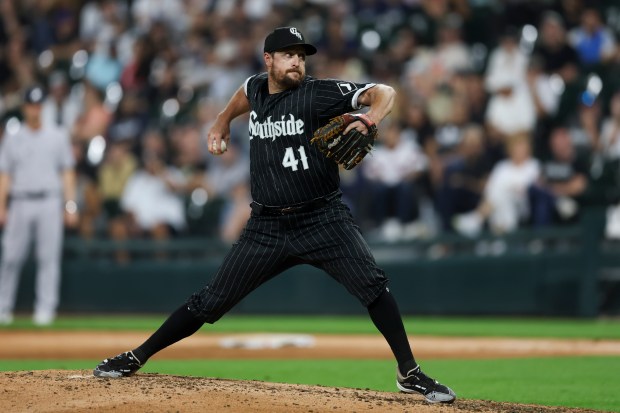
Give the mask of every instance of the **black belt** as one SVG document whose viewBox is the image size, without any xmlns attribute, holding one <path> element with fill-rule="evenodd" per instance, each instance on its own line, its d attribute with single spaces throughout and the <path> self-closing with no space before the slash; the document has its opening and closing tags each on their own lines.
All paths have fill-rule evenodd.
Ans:
<svg viewBox="0 0 620 413">
<path fill-rule="evenodd" d="M 340 196 L 340 191 L 336 191 L 326 196 L 314 199 L 306 202 L 284 206 L 267 206 L 253 201 L 250 205 L 253 213 L 257 215 L 270 216 L 282 216 L 297 213 L 310 212 L 318 209 L 326 205 L 333 200 Z"/>
<path fill-rule="evenodd" d="M 21 192 L 10 195 L 11 199 L 30 200 L 44 199 L 50 197 L 58 195 L 56 192 L 44 191 L 38 191 L 34 192 Z"/>
</svg>

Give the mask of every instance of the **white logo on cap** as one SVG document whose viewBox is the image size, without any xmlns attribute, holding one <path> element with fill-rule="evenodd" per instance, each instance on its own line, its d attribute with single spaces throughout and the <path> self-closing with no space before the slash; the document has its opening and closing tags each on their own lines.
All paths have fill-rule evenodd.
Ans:
<svg viewBox="0 0 620 413">
<path fill-rule="evenodd" d="M 298 28 L 293 27 L 289 29 L 291 33 L 292 34 L 299 38 L 300 41 L 303 41 L 301 33 L 296 29 Z"/>
</svg>

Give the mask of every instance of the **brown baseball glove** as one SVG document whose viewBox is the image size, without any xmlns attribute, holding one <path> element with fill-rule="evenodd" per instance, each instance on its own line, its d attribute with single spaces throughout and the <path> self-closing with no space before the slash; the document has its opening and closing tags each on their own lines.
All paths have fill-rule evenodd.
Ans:
<svg viewBox="0 0 620 413">
<path fill-rule="evenodd" d="M 316 144 L 320 151 L 324 153 L 326 157 L 331 158 L 337 163 L 348 170 L 353 168 L 360 163 L 365 156 L 372 150 L 377 134 L 377 128 L 370 118 L 364 114 L 351 114 L 347 113 L 333 118 L 325 125 L 315 131 L 310 142 Z M 346 135 L 344 132 L 348 125 L 356 121 L 361 121 L 367 128 L 367 134 L 363 134 L 355 129 L 351 129 Z"/>
</svg>

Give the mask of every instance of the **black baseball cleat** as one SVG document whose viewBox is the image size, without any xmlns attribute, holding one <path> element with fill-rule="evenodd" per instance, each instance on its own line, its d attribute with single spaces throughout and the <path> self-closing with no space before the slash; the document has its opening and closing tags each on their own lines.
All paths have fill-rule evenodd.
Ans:
<svg viewBox="0 0 620 413">
<path fill-rule="evenodd" d="M 421 371 L 420 367 L 419 366 L 409 371 L 406 376 L 403 376 L 397 367 L 397 387 L 401 392 L 410 393 L 415 393 L 423 395 L 428 403 L 444 403 L 448 404 L 453 403 L 456 399 L 455 393 L 448 387 L 431 378 Z"/>
<path fill-rule="evenodd" d="M 118 355 L 112 358 L 103 360 L 93 371 L 94 377 L 113 378 L 128 377 L 132 375 L 140 369 L 143 366 L 135 356 L 131 350 Z"/>
</svg>

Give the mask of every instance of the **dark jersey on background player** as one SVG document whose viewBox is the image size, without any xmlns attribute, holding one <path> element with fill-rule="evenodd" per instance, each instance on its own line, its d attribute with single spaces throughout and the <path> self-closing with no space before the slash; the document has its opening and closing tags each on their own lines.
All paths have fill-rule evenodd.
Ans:
<svg viewBox="0 0 620 413">
<path fill-rule="evenodd" d="M 177 309 L 151 337 L 138 348 L 102 362 L 95 368 L 94 375 L 101 377 L 119 377 L 133 374 L 157 351 L 195 332 L 205 323 L 215 323 L 248 294 L 287 269 L 300 264 L 309 264 L 321 269 L 342 285 L 366 307 L 372 321 L 388 342 L 397 362 L 397 387 L 404 392 L 422 394 L 428 402 L 452 403 L 456 397 L 453 391 L 424 374 L 413 356 L 396 301 L 387 287 L 388 279 L 378 265 L 341 197 L 337 164 L 309 142 L 314 132 L 334 117 L 369 105 L 366 117 L 376 125 L 389 113 L 393 105 L 395 93 L 390 86 L 331 80 L 318 80 L 305 76 L 305 58 L 316 51 L 295 27 L 277 28 L 266 37 L 263 57 L 268 72 L 252 76 L 238 89 L 215 121 L 207 137 L 210 152 L 219 156 L 230 138 L 230 121 L 242 114 L 250 112 L 249 126 L 252 203 L 252 214 L 243 232 L 224 259 L 217 272 L 203 288 L 190 296 L 186 304 Z M 367 124 L 355 120 L 347 126 L 341 138 L 354 128 L 362 134 L 368 134 Z"/>
</svg>

